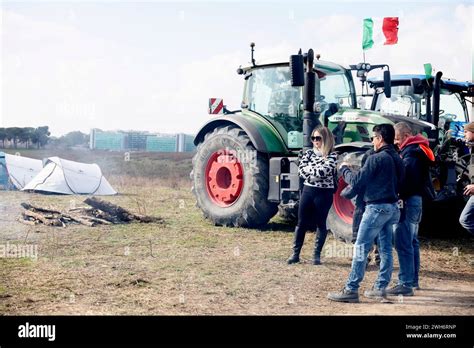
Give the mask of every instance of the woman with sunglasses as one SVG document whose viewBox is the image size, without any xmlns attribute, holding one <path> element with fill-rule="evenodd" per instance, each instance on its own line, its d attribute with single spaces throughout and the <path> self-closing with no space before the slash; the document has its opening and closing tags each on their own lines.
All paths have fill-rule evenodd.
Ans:
<svg viewBox="0 0 474 348">
<path fill-rule="evenodd" d="M 299 164 L 299 174 L 304 180 L 303 188 L 299 203 L 298 218 L 298 224 L 295 229 L 294 235 L 293 254 L 287 261 L 289 265 L 300 261 L 299 255 L 305 238 L 306 231 L 314 229 L 315 222 L 319 231 L 315 239 L 315 246 L 313 260 L 313 265 L 319 265 L 321 252 L 325 242 L 327 234 L 326 220 L 333 200 L 337 155 L 334 151 L 334 136 L 327 127 L 319 126 L 313 130 L 311 137 L 313 148 L 305 152 Z"/>
</svg>

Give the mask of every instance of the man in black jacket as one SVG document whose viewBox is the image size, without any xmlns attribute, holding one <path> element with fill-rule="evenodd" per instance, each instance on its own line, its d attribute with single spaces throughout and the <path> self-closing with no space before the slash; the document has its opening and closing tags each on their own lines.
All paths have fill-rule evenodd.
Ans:
<svg viewBox="0 0 474 348">
<path fill-rule="evenodd" d="M 356 241 L 360 224 L 363 214 L 365 210 L 364 193 L 363 191 L 359 192 L 354 191 L 352 187 L 348 184 L 345 189 L 341 191 L 341 196 L 349 200 L 355 197 L 355 205 L 353 214 L 352 231 L 352 237 L 351 242 L 354 244 Z M 377 246 L 378 243 L 377 238 L 374 241 L 374 250 L 375 262 L 378 267 L 380 264 L 380 257 L 379 252 Z M 366 163 L 367 157 L 376 152 L 372 149 L 370 149 L 362 156 L 361 167 Z M 367 267 L 371 260 L 370 252 L 367 261 Z"/>
<path fill-rule="evenodd" d="M 400 122 L 395 125 L 395 144 L 399 147 L 402 160 L 405 167 L 405 179 L 401 188 L 400 197 L 403 202 L 403 207 L 401 210 L 401 218 L 394 231 L 394 242 L 398 257 L 399 265 L 398 284 L 386 290 L 387 294 L 392 295 L 414 296 L 413 288 L 419 289 L 419 277 L 420 257 L 418 235 L 418 230 L 422 214 L 422 199 L 427 187 L 431 185 L 429 173 L 429 166 L 433 164 L 435 158 L 433 153 L 429 146 L 428 139 L 419 134 L 415 135 L 409 125 L 405 122 Z"/>
<path fill-rule="evenodd" d="M 399 190 L 404 174 L 403 164 L 394 147 L 395 130 L 391 124 L 382 124 L 374 127 L 372 140 L 375 153 L 368 157 L 365 164 L 358 173 L 353 173 L 346 163 L 342 163 L 340 169 L 345 181 L 351 185 L 358 192 L 364 191 L 364 199 L 366 206 L 359 229 L 357 239 L 355 243 L 351 272 L 342 292 L 328 294 L 328 300 L 343 302 L 359 302 L 358 288 L 364 277 L 368 254 L 373 244 L 374 240 L 378 235 L 381 260 L 379 273 L 373 289 L 365 292 L 365 296 L 371 298 L 378 298 L 385 297 L 385 289 L 390 282 L 393 267 L 392 242 L 393 226 L 399 221 L 400 213 L 397 203 Z"/>
</svg>

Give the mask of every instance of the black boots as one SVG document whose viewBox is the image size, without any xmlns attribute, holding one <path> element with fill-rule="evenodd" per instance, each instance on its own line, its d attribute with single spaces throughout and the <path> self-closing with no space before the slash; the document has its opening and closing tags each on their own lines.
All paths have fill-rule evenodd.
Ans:
<svg viewBox="0 0 474 348">
<path fill-rule="evenodd" d="M 305 231 L 296 225 L 294 235 L 293 254 L 287 261 L 288 264 L 300 263 L 300 258 L 299 258 L 302 246 L 303 246 L 305 235 Z M 317 233 L 316 231 L 315 246 L 313 258 L 313 264 L 317 265 L 321 264 L 320 256 L 327 236 L 327 230 L 323 231 L 322 232 L 319 228 Z"/>
<path fill-rule="evenodd" d="M 317 234 L 315 238 L 315 246 L 313 258 L 313 265 L 320 265 L 321 263 L 321 252 L 325 243 L 325 242 L 327 235 L 327 230 L 322 231 L 322 230 L 318 228 Z"/>
<path fill-rule="evenodd" d="M 299 254 L 300 256 L 301 249 L 303 245 L 305 236 L 305 231 L 299 227 L 297 225 L 294 232 L 293 252 L 292 256 L 287 260 L 287 263 L 290 264 L 299 263 L 300 261 Z"/>
</svg>

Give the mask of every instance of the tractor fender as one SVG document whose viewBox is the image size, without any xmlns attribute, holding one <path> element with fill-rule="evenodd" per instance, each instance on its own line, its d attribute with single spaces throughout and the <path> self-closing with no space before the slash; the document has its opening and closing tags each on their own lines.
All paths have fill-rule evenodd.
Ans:
<svg viewBox="0 0 474 348">
<path fill-rule="evenodd" d="M 366 151 L 372 148 L 374 148 L 373 147 L 372 143 L 366 142 L 356 141 L 358 142 L 352 142 L 339 144 L 335 146 L 335 150 L 339 153 L 350 152 Z"/>
<path fill-rule="evenodd" d="M 197 134 L 194 139 L 194 143 L 196 146 L 203 141 L 206 134 L 217 127 L 232 125 L 236 126 L 242 129 L 249 137 L 256 150 L 263 153 L 281 153 L 285 154 L 289 152 L 281 137 L 277 135 L 270 124 L 265 124 L 262 120 L 258 120 L 234 114 L 231 116 L 223 116 L 214 118 L 203 125 Z"/>
</svg>

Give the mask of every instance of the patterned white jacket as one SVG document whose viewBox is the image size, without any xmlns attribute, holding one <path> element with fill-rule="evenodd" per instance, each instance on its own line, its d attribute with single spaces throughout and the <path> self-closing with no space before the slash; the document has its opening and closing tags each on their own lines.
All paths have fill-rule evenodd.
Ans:
<svg viewBox="0 0 474 348">
<path fill-rule="evenodd" d="M 337 159 L 337 154 L 334 152 L 330 153 L 327 157 L 322 156 L 321 152 L 310 149 L 305 152 L 300 161 L 299 166 L 299 176 L 305 179 L 304 185 L 321 188 L 334 188 L 334 180 L 333 176 L 335 172 Z"/>
</svg>

